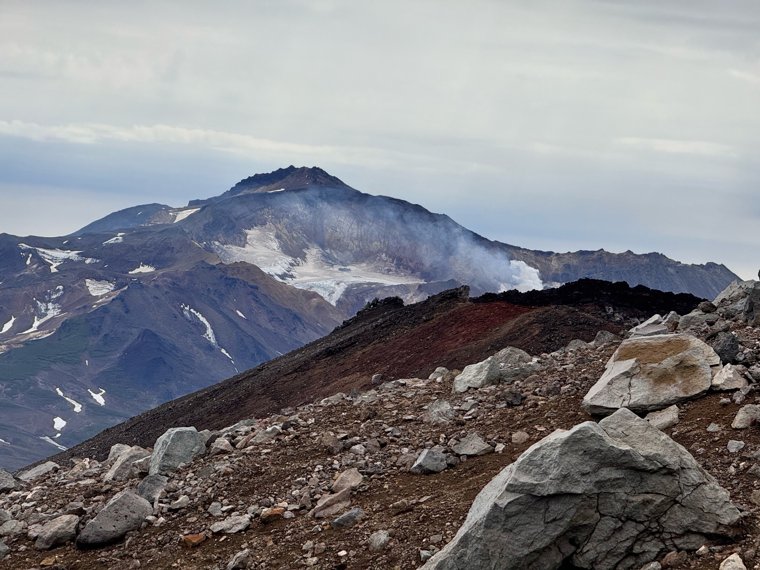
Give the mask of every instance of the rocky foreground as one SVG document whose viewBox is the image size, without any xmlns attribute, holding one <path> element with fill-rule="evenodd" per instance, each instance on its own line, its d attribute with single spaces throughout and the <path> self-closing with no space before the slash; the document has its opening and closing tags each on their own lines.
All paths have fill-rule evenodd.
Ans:
<svg viewBox="0 0 760 570">
<path fill-rule="evenodd" d="M 215 432 L 180 426 L 169 430 L 149 449 L 124 443 L 113 447 L 107 461 L 79 457 L 66 466 L 48 462 L 16 475 L 0 472 L 0 568 L 363 568 L 563 568 L 758 568 L 760 484 L 760 403 L 756 389 L 760 374 L 760 284 L 740 283 L 686 315 L 655 316 L 619 337 L 603 331 L 594 342 L 574 341 L 559 351 L 532 356 L 511 346 L 460 371 L 437 368 L 427 378 L 375 379 L 373 390 L 336 395 L 265 418 L 249 419 Z"/>
</svg>

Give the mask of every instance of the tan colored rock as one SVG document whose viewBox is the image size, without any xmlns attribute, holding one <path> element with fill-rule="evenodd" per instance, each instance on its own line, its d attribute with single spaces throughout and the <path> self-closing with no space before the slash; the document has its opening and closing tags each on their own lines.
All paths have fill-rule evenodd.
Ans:
<svg viewBox="0 0 760 570">
<path fill-rule="evenodd" d="M 265 508 L 261 513 L 260 517 L 260 521 L 264 524 L 268 524 L 277 520 L 282 519 L 286 509 L 282 507 L 272 507 L 270 508 Z"/>
<path fill-rule="evenodd" d="M 332 492 L 337 493 L 347 488 L 351 490 L 355 489 L 362 483 L 364 478 L 356 468 L 351 468 L 339 474 L 332 485 Z"/>
<path fill-rule="evenodd" d="M 684 334 L 669 334 L 627 339 L 622 342 L 610 359 L 602 376 L 583 398 L 583 406 L 589 413 L 605 415 L 625 407 L 637 412 L 647 412 L 657 410 L 689 399 L 705 392 L 710 388 L 713 376 L 720 366 L 720 358 L 710 346 L 695 337 Z"/>
<path fill-rule="evenodd" d="M 722 369 L 717 372 L 712 381 L 712 388 L 716 390 L 732 390 L 746 388 L 748 385 L 748 381 L 739 371 L 736 367 L 731 364 L 726 364 Z"/>
</svg>

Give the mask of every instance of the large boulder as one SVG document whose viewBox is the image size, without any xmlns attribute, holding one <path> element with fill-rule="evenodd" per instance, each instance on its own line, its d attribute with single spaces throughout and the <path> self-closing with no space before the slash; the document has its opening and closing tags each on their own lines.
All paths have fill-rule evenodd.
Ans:
<svg viewBox="0 0 760 570">
<path fill-rule="evenodd" d="M 532 446 L 494 478 L 476 498 L 463 525 L 450 543 L 422 567 L 427 570 L 512 569 L 547 570 L 568 567 L 599 570 L 640 568 L 666 551 L 698 549 L 708 537 L 735 536 L 741 515 L 730 500 L 728 492 L 700 467 L 687 450 L 629 410 L 622 409 L 598 423 L 584 422 L 567 431 L 557 431 Z"/>
<path fill-rule="evenodd" d="M 124 490 L 114 496 L 92 520 L 88 522 L 77 538 L 76 544 L 81 547 L 95 547 L 109 544 L 117 541 L 124 537 L 128 532 L 139 529 L 148 516 L 152 515 L 153 511 L 152 506 L 144 499 L 130 490 Z"/>
<path fill-rule="evenodd" d="M 147 450 L 138 446 L 132 446 L 118 454 L 116 459 L 111 467 L 103 477 L 104 482 L 117 481 L 124 481 L 138 476 L 138 471 L 135 466 L 135 462 L 150 456 L 152 454 Z"/>
<path fill-rule="evenodd" d="M 150 462 L 149 474 L 167 474 L 176 470 L 180 465 L 188 463 L 195 457 L 205 452 L 205 446 L 207 439 L 206 435 L 198 432 L 195 427 L 179 427 L 170 429 L 157 439 Z"/>
<path fill-rule="evenodd" d="M 2 493 L 14 490 L 18 487 L 18 483 L 12 474 L 0 468 L 0 493 Z"/>
<path fill-rule="evenodd" d="M 539 366 L 527 352 L 514 347 L 507 347 L 483 361 L 466 366 L 459 375 L 455 377 L 453 384 L 453 391 L 457 393 L 465 392 L 471 388 L 480 388 L 501 382 L 506 383 L 511 383 L 518 379 L 526 377 L 538 370 Z"/>
<path fill-rule="evenodd" d="M 610 359 L 602 376 L 584 397 L 582 405 L 589 413 L 603 415 L 611 413 L 620 408 L 626 407 L 637 412 L 649 412 L 667 407 L 706 392 L 711 386 L 713 376 L 720 368 L 720 359 L 713 349 L 700 340 L 690 335 L 676 334 L 627 339 L 623 341 Z"/>
<path fill-rule="evenodd" d="M 68 514 L 59 516 L 44 524 L 36 538 L 35 544 L 35 548 L 39 550 L 48 550 L 56 546 L 72 541 L 76 535 L 76 530 L 80 519 L 77 515 Z"/>
<path fill-rule="evenodd" d="M 24 471 L 18 474 L 18 479 L 25 482 L 31 482 L 59 469 L 60 467 L 57 463 L 50 461 L 46 462 Z"/>
<path fill-rule="evenodd" d="M 736 281 L 731 284 L 715 298 L 714 303 L 717 307 L 719 314 L 725 318 L 730 319 L 736 319 L 744 321 L 753 326 L 760 324 L 760 282 L 752 280 L 746 281 Z"/>
</svg>

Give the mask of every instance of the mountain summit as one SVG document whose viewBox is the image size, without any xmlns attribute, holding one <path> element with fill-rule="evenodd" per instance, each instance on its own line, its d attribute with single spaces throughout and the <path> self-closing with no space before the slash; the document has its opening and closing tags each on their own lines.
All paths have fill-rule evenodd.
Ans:
<svg viewBox="0 0 760 570">
<path fill-rule="evenodd" d="M 537 252 L 485 239 L 444 216 L 399 199 L 361 193 L 320 169 L 290 167 L 246 179 L 221 195 L 177 208 L 160 204 L 141 205 L 108 215 L 69 236 L 55 238 L 0 236 L 0 393 L 0 467 L 16 468 L 73 444 L 131 416 L 279 356 L 323 336 L 375 298 L 395 297 L 411 303 L 452 287 L 468 285 L 474 295 L 515 289 L 524 291 L 590 277 L 712 297 L 737 277 L 720 265 L 684 265 L 657 254 L 612 254 L 604 251 L 567 253 Z"/>
</svg>

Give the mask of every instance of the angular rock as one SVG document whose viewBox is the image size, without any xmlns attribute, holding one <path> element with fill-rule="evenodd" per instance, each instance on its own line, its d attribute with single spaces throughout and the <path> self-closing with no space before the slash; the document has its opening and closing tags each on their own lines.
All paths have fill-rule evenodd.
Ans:
<svg viewBox="0 0 760 570">
<path fill-rule="evenodd" d="M 259 519 L 264 524 L 268 524 L 277 520 L 282 519 L 286 511 L 286 509 L 282 507 L 271 507 L 269 508 L 265 508 L 261 513 Z"/>
<path fill-rule="evenodd" d="M 0 560 L 3 560 L 8 554 L 10 550 L 8 546 L 2 541 L 0 541 Z"/>
<path fill-rule="evenodd" d="M 176 470 L 180 465 L 188 463 L 195 457 L 205 452 L 206 436 L 198 432 L 195 427 L 171 428 L 158 438 L 154 446 L 154 451 L 151 457 L 149 474 L 167 474 Z"/>
<path fill-rule="evenodd" d="M 565 348 L 566 351 L 571 352 L 580 349 L 587 348 L 590 344 L 580 339 L 574 339 L 569 342 Z"/>
<path fill-rule="evenodd" d="M 471 388 L 481 388 L 488 385 L 495 384 L 500 380 L 501 374 L 501 370 L 498 362 L 492 356 L 478 363 L 469 365 L 464 368 L 460 374 L 455 377 L 453 384 L 453 391 L 456 393 L 462 393 Z"/>
<path fill-rule="evenodd" d="M 168 478 L 163 475 L 156 474 L 145 477 L 138 485 L 137 490 L 138 495 L 142 497 L 152 504 L 160 497 L 168 482 Z"/>
<path fill-rule="evenodd" d="M 676 335 L 658 335 L 640 338 L 633 338 L 623 341 L 606 365 L 605 372 L 583 399 L 583 406 L 589 413 L 602 415 L 611 413 L 617 409 L 625 407 L 638 412 L 649 412 L 681 402 L 707 391 L 711 385 L 714 369 L 720 365 L 720 359 L 711 347 L 695 337 L 680 334 Z"/>
<path fill-rule="evenodd" d="M 439 399 L 428 405 L 427 409 L 423 415 L 423 422 L 438 425 L 444 425 L 449 423 L 455 419 L 456 414 L 452 407 L 448 401 Z"/>
<path fill-rule="evenodd" d="M 231 516 L 222 521 L 217 522 L 211 525 L 210 530 L 215 534 L 234 534 L 245 530 L 251 525 L 251 519 L 249 515 L 234 515 L 236 516 Z"/>
<path fill-rule="evenodd" d="M 2 493 L 15 490 L 18 486 L 18 483 L 12 474 L 0 468 L 0 493 Z"/>
<path fill-rule="evenodd" d="M 331 489 L 334 493 L 338 493 L 343 490 L 346 489 L 352 490 L 360 486 L 364 478 L 356 468 L 351 468 L 338 475 L 333 484 Z"/>
<path fill-rule="evenodd" d="M 103 477 L 103 481 L 107 482 L 112 481 L 124 481 L 138 476 L 138 472 L 134 465 L 136 461 L 149 457 L 152 454 L 147 450 L 138 446 L 134 446 L 122 451 L 117 456 L 112 466 Z"/>
<path fill-rule="evenodd" d="M 712 388 L 716 390 L 733 390 L 745 388 L 749 385 L 747 380 L 733 364 L 727 364 L 716 373 L 712 380 Z"/>
<path fill-rule="evenodd" d="M 77 538 L 77 546 L 92 547 L 106 545 L 119 540 L 128 532 L 139 529 L 146 518 L 152 514 L 153 510 L 151 505 L 144 499 L 130 490 L 124 490 L 114 496 L 92 520 L 88 522 Z"/>
<path fill-rule="evenodd" d="M 631 337 L 642 337 L 666 334 L 670 331 L 668 327 L 664 322 L 663 318 L 660 314 L 656 314 L 645 321 L 631 328 L 629 332 Z"/>
<path fill-rule="evenodd" d="M 229 561 L 226 567 L 226 570 L 246 570 L 251 567 L 251 554 L 249 549 L 246 549 L 235 554 Z"/>
<path fill-rule="evenodd" d="M 734 553 L 725 559 L 720 565 L 719 570 L 747 570 L 747 569 L 741 557 L 736 553 Z"/>
<path fill-rule="evenodd" d="M 38 534 L 35 543 L 35 548 L 39 550 L 47 550 L 59 545 L 64 544 L 74 539 L 76 535 L 76 529 L 80 519 L 77 515 L 62 515 L 44 524 Z"/>
<path fill-rule="evenodd" d="M 726 447 L 729 453 L 737 453 L 742 450 L 746 446 L 745 442 L 738 440 L 729 440 Z"/>
<path fill-rule="evenodd" d="M 362 509 L 357 507 L 341 515 L 330 523 L 333 529 L 346 529 L 354 526 L 363 518 L 365 513 Z"/>
<path fill-rule="evenodd" d="M 438 473 L 446 469 L 447 465 L 447 460 L 445 454 L 441 451 L 434 449 L 426 449 L 421 452 L 410 470 L 412 473 L 419 474 L 431 474 Z"/>
<path fill-rule="evenodd" d="M 203 533 L 198 533 L 186 534 L 181 536 L 181 544 L 186 547 L 190 548 L 194 548 L 204 543 L 209 537 L 205 532 Z"/>
<path fill-rule="evenodd" d="M 111 446 L 107 460 L 109 462 L 116 460 L 121 454 L 130 450 L 132 446 L 126 444 L 118 443 Z"/>
<path fill-rule="evenodd" d="M 256 433 L 252 440 L 252 443 L 265 443 L 275 439 L 279 435 L 282 433 L 282 429 L 278 425 L 274 425 L 267 428 Z"/>
<path fill-rule="evenodd" d="M 675 404 L 665 409 L 647 414 L 645 418 L 651 425 L 662 431 L 676 425 L 679 421 L 679 409 Z"/>
<path fill-rule="evenodd" d="M 719 320 L 720 316 L 716 313 L 705 313 L 697 309 L 680 318 L 677 330 L 683 332 L 693 329 L 697 329 L 705 325 L 713 325 Z"/>
<path fill-rule="evenodd" d="M 485 442 L 479 435 L 475 433 L 469 434 L 459 442 L 452 446 L 452 450 L 458 455 L 471 456 L 476 456 L 488 454 L 493 452 L 493 447 Z"/>
<path fill-rule="evenodd" d="M 619 336 L 609 331 L 605 330 L 599 330 L 594 339 L 593 344 L 598 347 L 609 343 L 616 342 L 620 340 Z"/>
<path fill-rule="evenodd" d="M 739 409 L 731 425 L 732 428 L 737 429 L 746 429 L 752 426 L 760 423 L 760 405 L 748 404 Z"/>
<path fill-rule="evenodd" d="M 369 550 L 373 552 L 379 552 L 384 550 L 390 540 L 390 535 L 388 531 L 384 530 L 380 530 L 375 532 L 369 537 L 368 542 Z"/>
<path fill-rule="evenodd" d="M 168 505 L 169 510 L 179 510 L 183 509 L 187 507 L 192 503 L 188 495 L 182 495 L 176 500 L 172 502 Z"/>
<path fill-rule="evenodd" d="M 677 328 L 680 321 L 680 316 L 675 311 L 671 311 L 664 317 L 663 322 L 670 332 L 674 332 Z"/>
<path fill-rule="evenodd" d="M 498 363 L 500 374 L 499 380 L 504 383 L 510 384 L 517 380 L 525 378 L 537 371 L 540 367 L 527 352 L 515 347 L 506 347 L 493 356 L 494 360 Z"/>
<path fill-rule="evenodd" d="M 621 409 L 599 423 L 585 422 L 567 431 L 554 432 L 530 448 L 494 478 L 475 499 L 465 522 L 451 542 L 422 567 L 427 570 L 498 569 L 555 569 L 561 567 L 607 570 L 614 568 L 637 569 L 667 551 L 699 548 L 711 536 L 735 536 L 741 516 L 725 490 L 701 468 L 687 450 L 627 409 Z"/>
<path fill-rule="evenodd" d="M 735 362 L 736 358 L 739 353 L 740 347 L 738 339 L 733 333 L 727 332 L 719 332 L 710 342 L 710 344 L 718 355 L 724 364 Z"/>
<path fill-rule="evenodd" d="M 18 535 L 23 533 L 25 528 L 25 524 L 21 521 L 12 519 L 5 522 L 0 525 L 0 537 L 10 537 Z"/>
<path fill-rule="evenodd" d="M 325 518 L 334 516 L 346 509 L 350 505 L 351 499 L 350 500 L 351 488 L 346 488 L 341 491 L 334 494 L 323 496 L 309 514 L 314 518 Z"/>
<path fill-rule="evenodd" d="M 33 481 L 51 472 L 56 471 L 61 467 L 54 462 L 48 461 L 23 472 L 18 474 L 17 478 L 22 481 L 27 482 Z"/>
<path fill-rule="evenodd" d="M 234 449 L 228 439 L 221 437 L 215 440 L 211 445 L 208 453 L 212 456 L 222 454 L 230 453 L 234 451 Z"/>
</svg>

